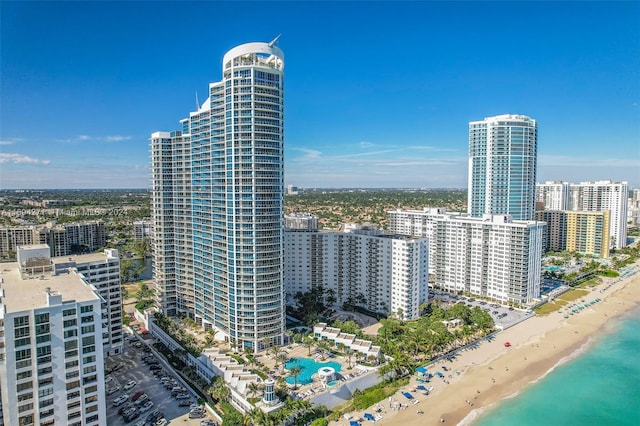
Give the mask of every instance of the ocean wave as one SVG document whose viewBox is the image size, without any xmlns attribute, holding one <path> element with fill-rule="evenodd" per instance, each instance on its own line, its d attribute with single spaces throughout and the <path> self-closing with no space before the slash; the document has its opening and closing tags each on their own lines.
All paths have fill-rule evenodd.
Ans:
<svg viewBox="0 0 640 426">
<path fill-rule="evenodd" d="M 570 354 L 562 358 L 541 376 L 531 381 L 530 384 L 534 384 L 543 379 L 555 370 L 561 366 L 577 358 L 581 355 L 588 351 L 591 346 L 593 342 L 593 338 L 589 337 L 583 344 Z M 506 398 L 510 398 L 510 396 Z"/>
<path fill-rule="evenodd" d="M 491 405 L 474 409 L 464 418 L 458 423 L 458 426 L 470 426 L 476 419 L 480 417 L 481 414 L 495 404 L 491 404 Z"/>
</svg>

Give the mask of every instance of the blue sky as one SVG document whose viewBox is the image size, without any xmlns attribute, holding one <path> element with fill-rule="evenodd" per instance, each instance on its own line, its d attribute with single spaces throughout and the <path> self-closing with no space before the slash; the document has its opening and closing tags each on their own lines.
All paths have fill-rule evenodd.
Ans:
<svg viewBox="0 0 640 426">
<path fill-rule="evenodd" d="M 303 187 L 467 187 L 468 122 L 503 113 L 525 114 L 539 121 L 538 181 L 627 180 L 634 187 L 640 187 L 640 2 L 280 2 L 0 2 L 0 90 L 0 188 L 147 188 L 150 182 L 148 137 L 153 131 L 179 129 L 179 121 L 195 108 L 195 92 L 204 100 L 209 82 L 221 80 L 221 59 L 227 50 L 245 42 L 268 41 L 282 32 L 279 44 L 285 54 L 286 127 L 285 140 L 285 183 Z"/>
</svg>

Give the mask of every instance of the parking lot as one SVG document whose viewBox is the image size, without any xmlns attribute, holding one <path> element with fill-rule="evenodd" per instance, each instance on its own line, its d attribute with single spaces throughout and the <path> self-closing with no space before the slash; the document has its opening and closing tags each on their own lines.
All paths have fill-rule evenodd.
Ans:
<svg viewBox="0 0 640 426">
<path fill-rule="evenodd" d="M 195 403 L 198 398 L 187 391 L 183 399 L 179 400 L 175 397 L 183 392 L 173 388 L 181 386 L 179 382 L 173 383 L 177 376 L 168 367 L 159 356 L 153 354 L 150 347 L 139 336 L 130 336 L 125 342 L 123 354 L 107 357 L 105 367 L 106 386 L 107 392 L 113 392 L 107 395 L 107 424 L 111 426 L 131 425 L 142 426 L 156 423 L 144 421 L 156 411 L 161 411 L 168 424 L 176 424 L 192 426 L 199 426 L 204 419 L 211 418 L 205 410 L 202 418 L 189 418 L 190 404 Z M 118 411 L 130 405 L 136 408 L 139 412 L 146 402 L 131 402 L 132 397 L 137 397 L 143 401 L 152 401 L 153 405 L 144 412 L 127 421 Z M 125 394 L 129 396 L 122 404 L 115 406 L 113 401 Z M 148 365 L 143 359 L 146 355 L 152 357 L 147 359 L 152 363 Z M 128 384 L 132 388 L 125 390 Z M 162 382 L 160 377 L 167 377 Z M 140 396 L 144 392 L 145 396 Z M 181 400 L 183 405 L 179 405 Z"/>
<path fill-rule="evenodd" d="M 535 315 L 532 313 L 528 313 L 524 310 L 516 309 L 511 307 L 499 305 L 498 303 L 475 298 L 471 296 L 467 297 L 463 296 L 452 295 L 444 292 L 433 292 L 432 290 L 431 295 L 436 298 L 451 304 L 458 303 L 463 303 L 471 308 L 477 306 L 489 313 L 494 320 L 496 327 L 504 329 L 520 321 L 525 317 Z"/>
</svg>

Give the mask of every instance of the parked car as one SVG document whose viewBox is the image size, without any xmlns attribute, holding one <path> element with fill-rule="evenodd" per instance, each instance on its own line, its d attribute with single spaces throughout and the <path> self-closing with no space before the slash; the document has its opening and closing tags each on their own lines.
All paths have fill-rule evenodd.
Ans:
<svg viewBox="0 0 640 426">
<path fill-rule="evenodd" d="M 197 408 L 190 410 L 189 414 L 189 418 L 201 418 L 205 417 L 205 413 L 203 409 Z"/>
<path fill-rule="evenodd" d="M 192 405 L 192 401 L 188 399 L 184 399 L 179 401 L 178 406 L 190 406 Z"/>
<path fill-rule="evenodd" d="M 134 403 L 138 406 L 140 406 L 142 405 L 149 400 L 148 394 L 147 396 L 146 394 L 142 396 Z"/>
<path fill-rule="evenodd" d="M 118 387 L 112 387 L 114 388 L 109 388 L 106 390 L 106 394 L 109 395 L 113 394 L 114 393 L 119 391 L 121 389 Z"/>
<path fill-rule="evenodd" d="M 150 370 L 151 371 L 158 370 L 162 369 L 162 367 L 156 364 L 152 364 L 152 366 L 151 364 L 149 368 Z"/>
<path fill-rule="evenodd" d="M 129 422 L 139 417 L 140 413 L 141 412 L 137 409 L 134 410 L 134 411 L 124 416 L 124 418 L 125 422 Z"/>
<path fill-rule="evenodd" d="M 135 380 L 131 380 L 124 386 L 124 390 L 127 391 L 131 389 L 137 385 L 137 382 Z"/>
<path fill-rule="evenodd" d="M 163 417 L 159 419 L 154 423 L 154 426 L 164 426 L 168 424 L 167 420 Z"/>
<path fill-rule="evenodd" d="M 128 399 L 128 395 L 124 394 L 113 400 L 113 405 L 115 406 L 119 406 L 126 402 Z"/>
<path fill-rule="evenodd" d="M 213 421 L 214 420 L 210 420 L 206 419 L 208 420 L 203 420 L 200 422 L 200 426 L 218 426 L 217 422 Z"/>
<path fill-rule="evenodd" d="M 132 426 L 146 426 L 146 422 L 145 420 L 141 420 L 137 422 Z"/>
<path fill-rule="evenodd" d="M 133 408 L 133 405 L 129 403 L 127 403 L 127 404 L 119 408 L 118 413 L 120 415 L 122 415 Z"/>
<path fill-rule="evenodd" d="M 142 390 L 139 391 L 135 393 L 135 394 L 131 396 L 131 401 L 134 402 L 143 395 L 146 393 Z"/>
<path fill-rule="evenodd" d="M 147 416 L 146 420 L 147 422 L 152 424 L 157 420 L 162 417 L 164 417 L 164 414 L 158 409 L 156 409 L 156 410 Z"/>
<path fill-rule="evenodd" d="M 154 404 L 152 401 L 148 400 L 139 408 L 141 414 L 142 413 L 143 413 L 150 410 L 154 405 Z"/>
<path fill-rule="evenodd" d="M 180 393 L 175 396 L 175 398 L 179 400 L 182 399 L 188 399 L 190 397 L 188 393 Z"/>
<path fill-rule="evenodd" d="M 130 407 L 128 408 L 122 412 L 123 417 L 128 417 L 132 414 L 137 411 L 137 408 L 133 407 Z"/>
</svg>

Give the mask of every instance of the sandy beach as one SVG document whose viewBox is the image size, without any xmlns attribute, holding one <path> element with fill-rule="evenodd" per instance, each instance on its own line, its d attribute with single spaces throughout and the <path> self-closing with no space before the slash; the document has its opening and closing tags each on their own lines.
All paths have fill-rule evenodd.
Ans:
<svg viewBox="0 0 640 426">
<path fill-rule="evenodd" d="M 624 279 L 606 279 L 582 298 L 588 302 L 597 298 L 603 300 L 566 319 L 563 313 L 557 312 L 541 317 L 534 317 L 497 334 L 492 341 L 484 341 L 475 348 L 460 353 L 453 362 L 445 362 L 429 369 L 431 373 L 439 370 L 446 374 L 445 379 L 434 378 L 426 385 L 435 387 L 428 397 L 419 392 L 411 392 L 420 403 L 413 404 L 399 392 L 393 396 L 393 402 L 409 405 L 403 410 L 391 410 L 389 401 L 383 401 L 379 404 L 383 418 L 375 423 L 383 425 L 427 425 L 446 424 L 452 425 L 470 423 L 477 413 L 504 398 L 514 395 L 546 374 L 561 362 L 574 356 L 591 342 L 591 338 L 606 328 L 610 320 L 636 306 L 640 303 L 640 273 Z M 413 391 L 418 384 L 414 374 L 409 384 L 400 391 Z M 350 413 L 356 419 L 361 418 L 364 412 L 375 413 L 375 406 L 363 411 Z M 343 419 L 331 425 L 349 424 Z M 445 373 L 441 368 L 445 364 L 450 371 Z M 505 347 L 504 342 L 509 342 L 511 347 Z"/>
</svg>

